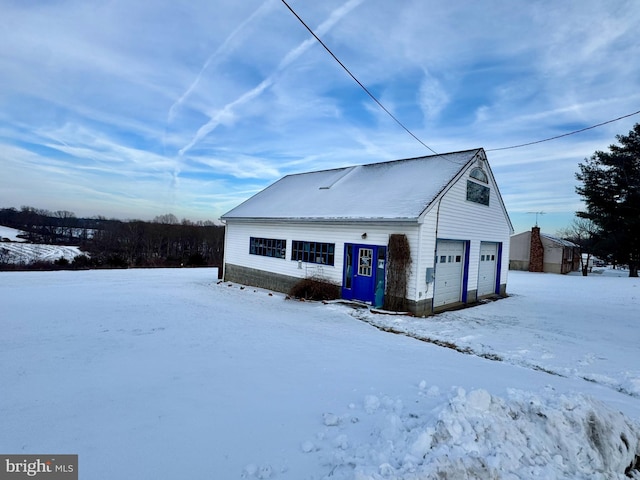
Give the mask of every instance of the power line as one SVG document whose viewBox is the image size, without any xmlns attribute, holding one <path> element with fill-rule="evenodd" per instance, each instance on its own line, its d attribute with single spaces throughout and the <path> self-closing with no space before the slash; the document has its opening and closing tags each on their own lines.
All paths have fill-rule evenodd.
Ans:
<svg viewBox="0 0 640 480">
<path fill-rule="evenodd" d="M 338 58 L 327 46 L 289 5 L 285 0 L 281 0 L 282 2 L 300 22 L 309 32 L 324 48 L 358 85 L 362 88 L 373 101 L 381 108 L 401 127 L 410 135 L 421 144 L 436 155 L 438 155 L 438 153 L 428 146 L 413 133 L 397 118 L 359 81 L 355 76 Z"/>
<path fill-rule="evenodd" d="M 579 133 L 592 129 L 630 117 L 636 115 L 640 113 L 640 110 L 632 113 L 610 120 L 594 125 L 571 132 L 540 140 L 512 146 L 491 149 L 487 149 L 486 152 L 520 148 L 526 146 L 542 143 Z"/>
<path fill-rule="evenodd" d="M 412 132 L 396 117 L 370 92 L 368 88 L 359 81 L 355 76 L 340 60 L 292 8 L 285 0 L 280 0 L 308 31 L 346 72 L 362 89 L 368 96 L 404 130 L 422 145 L 436 155 L 440 155 L 421 140 Z M 640 110 L 635 112 L 612 119 L 604 122 L 567 133 L 544 139 L 511 146 L 490 149 L 486 149 L 485 152 L 497 151 L 520 148 L 550 141 L 573 135 L 627 118 L 635 115 L 640 114 Z"/>
</svg>

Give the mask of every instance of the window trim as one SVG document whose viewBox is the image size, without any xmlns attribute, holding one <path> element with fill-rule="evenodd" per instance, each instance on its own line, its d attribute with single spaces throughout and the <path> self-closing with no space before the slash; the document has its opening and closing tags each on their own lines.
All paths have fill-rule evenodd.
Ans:
<svg viewBox="0 0 640 480">
<path fill-rule="evenodd" d="M 269 258 L 286 259 L 286 239 L 277 239 L 251 236 L 249 243 L 249 254 L 267 257 Z"/>
<path fill-rule="evenodd" d="M 331 266 L 335 266 L 335 243 L 298 240 L 292 240 L 291 257 L 291 261 L 298 261 L 315 264 Z"/>
<path fill-rule="evenodd" d="M 469 172 L 469 177 L 480 182 L 488 184 L 489 183 L 488 178 L 488 176 L 481 167 L 475 167 Z"/>
<path fill-rule="evenodd" d="M 467 179 L 466 196 L 466 200 L 477 204 L 482 205 L 489 207 L 490 203 L 491 190 L 489 186 Z M 486 196 L 486 202 L 484 201 Z"/>
<path fill-rule="evenodd" d="M 358 247 L 358 276 L 372 277 L 374 272 L 373 263 L 373 255 L 374 249 L 367 247 Z"/>
</svg>

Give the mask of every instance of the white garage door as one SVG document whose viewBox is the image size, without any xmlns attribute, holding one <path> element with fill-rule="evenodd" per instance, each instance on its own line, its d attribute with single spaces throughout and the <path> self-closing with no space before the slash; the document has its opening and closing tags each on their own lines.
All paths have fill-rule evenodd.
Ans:
<svg viewBox="0 0 640 480">
<path fill-rule="evenodd" d="M 498 244 L 490 242 L 481 242 L 480 248 L 479 267 L 478 285 L 477 292 L 478 296 L 490 295 L 495 293 L 496 287 L 497 257 L 498 259 Z"/>
<path fill-rule="evenodd" d="M 464 250 L 464 241 L 459 241 L 437 240 L 436 257 L 435 282 L 434 297 L 434 307 L 437 307 L 461 301 L 462 284 L 463 280 Z"/>
</svg>

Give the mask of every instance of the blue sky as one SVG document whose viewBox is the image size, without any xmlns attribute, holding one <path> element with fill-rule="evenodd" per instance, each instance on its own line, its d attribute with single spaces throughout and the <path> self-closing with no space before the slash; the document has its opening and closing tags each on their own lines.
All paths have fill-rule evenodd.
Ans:
<svg viewBox="0 0 640 480">
<path fill-rule="evenodd" d="M 285 174 L 432 154 L 383 112 L 310 35 L 280 0 L 147 0 L 143 2 L 76 0 L 25 1 L 0 0 L 3 25 L 0 35 L 0 207 L 32 206 L 52 210 L 70 210 L 81 216 L 148 219 L 167 213 L 193 220 L 213 220 Z M 640 114 L 576 135 L 523 148 L 494 151 L 490 150 L 543 139 L 593 125 L 640 110 L 640 42 L 637 35 L 640 13 L 636 0 L 523 1 L 325 0 L 321 2 L 289 0 L 292 7 L 372 93 L 423 142 L 439 153 L 484 147 L 517 233 L 535 224 L 535 211 L 544 211 L 538 223 L 549 234 L 569 224 L 582 203 L 575 193 L 577 164 L 615 141 L 615 134 L 626 134 L 640 119 Z"/>
</svg>

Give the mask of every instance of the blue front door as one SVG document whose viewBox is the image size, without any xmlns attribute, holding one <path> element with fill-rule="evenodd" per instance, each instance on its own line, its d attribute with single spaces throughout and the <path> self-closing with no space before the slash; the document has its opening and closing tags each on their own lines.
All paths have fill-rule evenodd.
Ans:
<svg viewBox="0 0 640 480">
<path fill-rule="evenodd" d="M 384 300 L 384 290 L 386 255 L 386 247 L 381 246 L 369 245 L 345 244 L 345 258 L 342 294 L 343 298 L 357 300 L 381 307 Z"/>
</svg>

